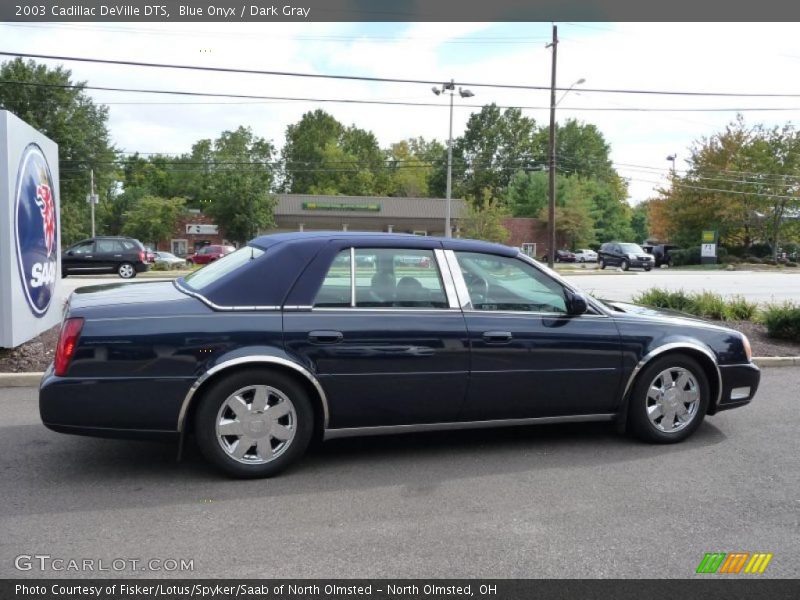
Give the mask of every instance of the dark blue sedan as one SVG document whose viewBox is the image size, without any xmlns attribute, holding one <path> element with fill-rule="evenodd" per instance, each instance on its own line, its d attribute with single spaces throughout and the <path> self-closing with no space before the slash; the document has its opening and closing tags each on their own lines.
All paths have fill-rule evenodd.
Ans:
<svg viewBox="0 0 800 600">
<path fill-rule="evenodd" d="M 629 305 L 604 303 L 587 296 L 549 270 L 510 247 L 474 241 L 400 235 L 339 232 L 282 234 L 260 237 L 235 252 L 178 281 L 125 284 L 79 289 L 70 298 L 54 361 L 40 385 L 40 411 L 44 424 L 55 431 L 109 437 L 177 437 L 193 432 L 204 455 L 227 473 L 244 478 L 273 475 L 300 457 L 314 436 L 323 438 L 554 422 L 609 421 L 651 443 L 673 443 L 691 436 L 705 416 L 749 403 L 757 389 L 760 373 L 751 361 L 749 342 L 741 333 L 706 322 Z"/>
</svg>

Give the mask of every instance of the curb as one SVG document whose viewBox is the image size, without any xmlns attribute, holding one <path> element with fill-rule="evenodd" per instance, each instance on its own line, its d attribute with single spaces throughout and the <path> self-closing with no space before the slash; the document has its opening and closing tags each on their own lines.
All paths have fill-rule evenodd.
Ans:
<svg viewBox="0 0 800 600">
<path fill-rule="evenodd" d="M 25 387 L 38 387 L 45 372 L 33 372 L 31 373 L 0 373 L 0 388 Z M 752 362 L 761 368 L 784 367 L 791 367 L 795 366 L 800 367 L 800 356 L 795 357 L 790 356 L 786 357 L 753 357 Z"/>
<path fill-rule="evenodd" d="M 43 372 L 35 372 L 31 373 L 0 373 L 0 388 L 23 387 L 38 387 L 41 380 L 44 374 Z"/>
</svg>

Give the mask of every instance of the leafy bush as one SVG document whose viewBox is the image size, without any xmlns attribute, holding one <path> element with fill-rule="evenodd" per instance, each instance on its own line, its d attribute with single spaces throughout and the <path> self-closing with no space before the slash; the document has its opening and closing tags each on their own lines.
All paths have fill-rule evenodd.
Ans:
<svg viewBox="0 0 800 600">
<path fill-rule="evenodd" d="M 742 258 L 738 256 L 729 254 L 720 258 L 720 264 L 739 264 L 743 262 Z"/>
<path fill-rule="evenodd" d="M 672 259 L 672 264 L 675 266 L 682 266 L 700 264 L 700 246 L 690 248 L 670 251 L 670 255 Z"/>
<path fill-rule="evenodd" d="M 757 243 L 751 245 L 748 251 L 749 255 L 751 255 L 760 258 L 768 257 L 772 255 L 772 249 L 770 245 L 765 243 Z"/>
<path fill-rule="evenodd" d="M 746 321 L 753 320 L 757 313 L 758 307 L 756 303 L 748 302 L 743 296 L 735 296 L 728 301 L 726 308 L 726 316 L 727 320 Z"/>
<path fill-rule="evenodd" d="M 798 267 L 798 263 L 789 261 L 784 265 L 787 267 L 794 268 Z"/>
<path fill-rule="evenodd" d="M 155 263 L 151 265 L 150 270 L 153 271 L 167 271 L 171 268 L 165 263 Z"/>
<path fill-rule="evenodd" d="M 757 264 L 762 264 L 763 261 L 759 258 L 755 256 L 749 255 L 744 258 L 746 263 Z"/>
<path fill-rule="evenodd" d="M 702 292 L 698 294 L 693 294 L 689 297 L 690 301 L 688 312 L 695 315 L 716 320 L 725 320 L 727 317 L 727 308 L 725 300 L 718 294 L 711 292 Z"/>
<path fill-rule="evenodd" d="M 645 291 L 632 299 L 634 303 L 657 308 L 664 308 L 682 311 L 686 312 L 691 303 L 690 299 L 682 290 L 676 291 L 671 291 L 659 288 L 652 288 Z"/>
<path fill-rule="evenodd" d="M 771 337 L 800 342 L 800 306 L 788 302 L 781 305 L 772 305 L 767 307 L 763 312 L 762 319 L 767 328 L 768 335 Z"/>
</svg>

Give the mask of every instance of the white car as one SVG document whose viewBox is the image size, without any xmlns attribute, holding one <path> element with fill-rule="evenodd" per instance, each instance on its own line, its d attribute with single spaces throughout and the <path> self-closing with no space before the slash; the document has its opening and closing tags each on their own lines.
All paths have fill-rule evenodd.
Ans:
<svg viewBox="0 0 800 600">
<path fill-rule="evenodd" d="M 581 263 L 590 262 L 597 262 L 598 256 L 597 252 L 590 249 L 580 249 L 575 252 L 576 261 Z"/>
<path fill-rule="evenodd" d="M 169 252 L 157 251 L 155 254 L 155 264 L 163 264 L 172 269 L 185 267 L 186 263 L 185 259 L 180 258 Z"/>
</svg>

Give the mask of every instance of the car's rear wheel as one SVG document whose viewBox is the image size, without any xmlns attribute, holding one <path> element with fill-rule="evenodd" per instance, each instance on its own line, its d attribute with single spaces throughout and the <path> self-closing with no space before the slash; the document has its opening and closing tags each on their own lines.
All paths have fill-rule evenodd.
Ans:
<svg viewBox="0 0 800 600">
<path fill-rule="evenodd" d="M 639 438 L 652 443 L 673 443 L 682 441 L 691 435 L 700 425 L 707 411 L 710 398 L 710 387 L 704 371 L 697 361 L 688 356 L 677 354 L 671 354 L 655 360 L 642 371 L 633 388 L 629 402 L 629 422 L 633 433 Z"/>
<path fill-rule="evenodd" d="M 136 271 L 134 267 L 131 263 L 121 263 L 117 269 L 118 276 L 124 279 L 130 279 L 136 277 Z"/>
<path fill-rule="evenodd" d="M 580 263 L 585 263 L 586 261 L 585 257 L 581 257 L 580 259 Z"/>
<path fill-rule="evenodd" d="M 207 459 L 229 475 L 240 478 L 255 478 L 275 475 L 303 455 L 312 437 L 314 418 L 310 401 L 305 390 L 292 379 L 280 373 L 263 370 L 249 370 L 237 373 L 215 383 L 204 394 L 195 417 L 195 431 L 200 450 Z"/>
<path fill-rule="evenodd" d="M 624 271 L 628 271 L 629 269 L 629 264 L 627 260 L 623 259 L 620 264 L 620 268 Z"/>
<path fill-rule="evenodd" d="M 646 266 L 645 268 L 644 266 L 644 270 L 647 272 L 651 271 L 651 267 L 650 266 Z"/>
</svg>

